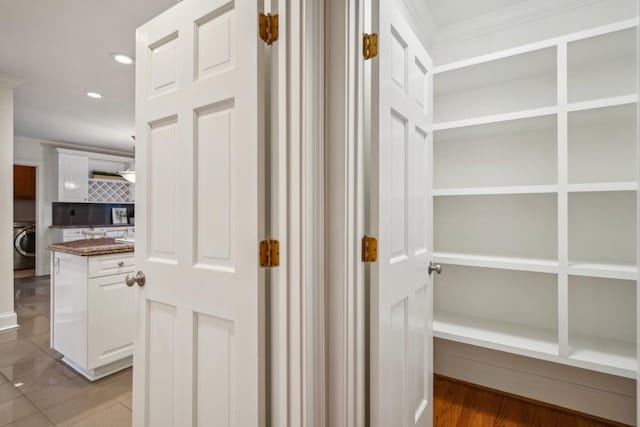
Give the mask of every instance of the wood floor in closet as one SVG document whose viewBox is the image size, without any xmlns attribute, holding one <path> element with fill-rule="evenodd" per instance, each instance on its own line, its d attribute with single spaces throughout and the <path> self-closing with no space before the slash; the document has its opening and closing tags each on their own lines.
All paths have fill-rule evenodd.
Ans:
<svg viewBox="0 0 640 427">
<path fill-rule="evenodd" d="M 539 403 L 518 398 L 491 390 L 460 382 L 436 375 L 434 385 L 434 427 L 488 427 L 492 426 L 509 427 L 531 426 L 540 427 L 601 427 L 620 426 L 621 424 L 612 423 L 557 408 L 550 407 Z"/>
</svg>

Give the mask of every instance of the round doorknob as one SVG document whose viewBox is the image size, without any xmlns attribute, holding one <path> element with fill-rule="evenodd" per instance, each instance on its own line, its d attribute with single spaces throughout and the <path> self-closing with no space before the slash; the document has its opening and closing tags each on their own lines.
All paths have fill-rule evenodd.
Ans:
<svg viewBox="0 0 640 427">
<path fill-rule="evenodd" d="M 436 274 L 441 274 L 443 269 L 441 265 L 430 261 L 428 269 L 428 273 L 430 276 L 434 272 L 438 273 Z"/>
<path fill-rule="evenodd" d="M 138 271 L 135 275 L 131 273 L 126 276 L 125 282 L 127 286 L 131 287 L 135 284 L 137 283 L 139 287 L 144 287 L 146 282 L 146 278 L 143 272 L 142 271 Z"/>
</svg>

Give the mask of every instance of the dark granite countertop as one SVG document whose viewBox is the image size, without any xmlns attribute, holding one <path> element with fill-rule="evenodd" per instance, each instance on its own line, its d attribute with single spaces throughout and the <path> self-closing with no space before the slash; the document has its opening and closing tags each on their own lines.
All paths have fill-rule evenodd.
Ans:
<svg viewBox="0 0 640 427">
<path fill-rule="evenodd" d="M 87 228 L 91 229 L 100 228 L 134 228 L 134 225 L 124 224 L 109 224 L 105 225 L 52 225 L 48 228 L 61 229 Z"/>
<path fill-rule="evenodd" d="M 103 238 L 101 239 L 87 239 L 49 245 L 48 249 L 52 251 L 61 252 L 81 256 L 93 256 L 113 254 L 134 252 L 135 245 L 132 243 L 123 243 L 117 242 L 112 238 Z"/>
</svg>

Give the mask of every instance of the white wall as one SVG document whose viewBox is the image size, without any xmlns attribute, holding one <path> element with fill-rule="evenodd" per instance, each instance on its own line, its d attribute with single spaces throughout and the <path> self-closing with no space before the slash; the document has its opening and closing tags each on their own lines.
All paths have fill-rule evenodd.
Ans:
<svg viewBox="0 0 640 427">
<path fill-rule="evenodd" d="M 429 52 L 435 40 L 437 31 L 436 23 L 426 1 L 422 0 L 399 0 L 398 2 L 399 8 L 404 18 L 411 26 L 414 32 L 418 37 L 421 42 Z"/>
<path fill-rule="evenodd" d="M 0 183 L 4 183 L 0 187 L 0 330 L 17 327 L 17 317 L 14 310 L 13 285 L 13 211 L 12 207 L 13 199 L 13 139 L 14 135 L 13 124 L 13 90 L 16 84 L 0 77 Z"/>
</svg>

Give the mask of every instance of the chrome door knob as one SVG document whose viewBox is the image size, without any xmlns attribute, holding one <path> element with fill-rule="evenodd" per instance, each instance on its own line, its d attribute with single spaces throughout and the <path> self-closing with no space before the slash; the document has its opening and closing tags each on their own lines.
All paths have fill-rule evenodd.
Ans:
<svg viewBox="0 0 640 427">
<path fill-rule="evenodd" d="M 144 287 L 146 282 L 146 278 L 143 272 L 142 271 L 138 271 L 135 275 L 131 273 L 126 276 L 125 282 L 127 286 L 131 287 L 135 284 L 137 283 L 139 287 Z"/>
<path fill-rule="evenodd" d="M 433 262 L 430 262 L 428 268 L 428 274 L 431 275 L 435 272 L 438 274 L 441 274 L 443 269 L 441 265 Z"/>
</svg>

